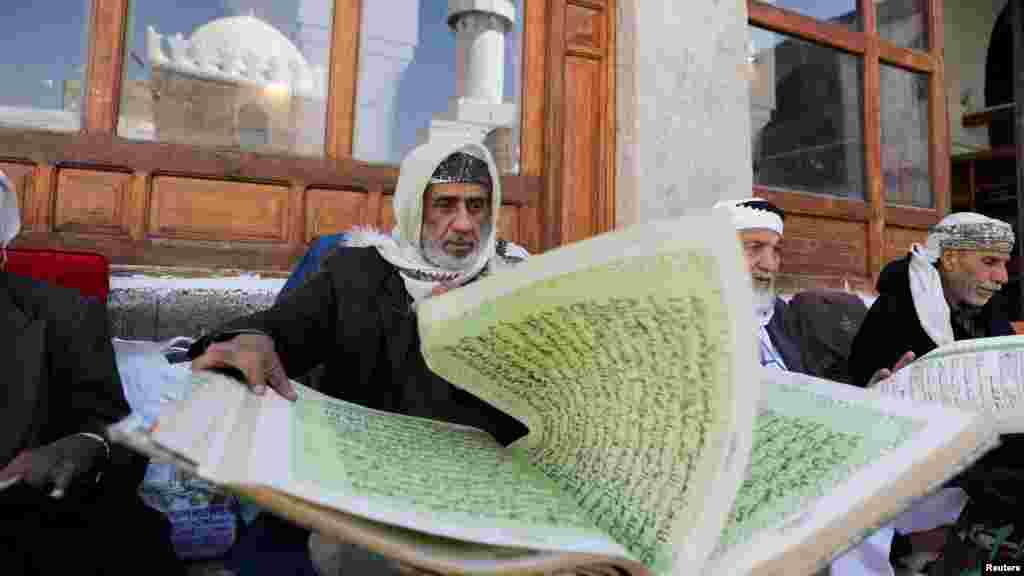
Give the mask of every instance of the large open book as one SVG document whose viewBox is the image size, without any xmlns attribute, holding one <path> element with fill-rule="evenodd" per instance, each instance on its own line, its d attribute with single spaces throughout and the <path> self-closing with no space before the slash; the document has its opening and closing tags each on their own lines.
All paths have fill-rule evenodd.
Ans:
<svg viewBox="0 0 1024 576">
<path fill-rule="evenodd" d="M 1010 434 L 1024 433 L 1024 336 L 1004 336 L 960 341 L 935 349 L 875 386 L 882 393 L 920 401 L 941 403 L 983 413 L 992 419 L 1000 432 Z"/>
<path fill-rule="evenodd" d="M 701 215 L 612 233 L 544 254 L 517 268 L 422 303 L 417 312 L 424 355 L 433 371 L 527 424 L 529 434 L 506 448 L 478 429 L 366 409 L 297 385 L 299 398 L 294 404 L 275 395 L 255 396 L 223 375 L 197 373 L 191 397 L 168 407 L 148 430 L 136 417 L 111 428 L 111 436 L 144 452 L 173 460 L 205 479 L 243 495 L 296 522 L 412 565 L 440 573 L 747 574 L 810 574 L 994 445 L 997 435 L 981 418 L 946 406 L 921 406 L 865 390 L 759 368 L 750 290 L 733 230 L 724 217 Z"/>
</svg>

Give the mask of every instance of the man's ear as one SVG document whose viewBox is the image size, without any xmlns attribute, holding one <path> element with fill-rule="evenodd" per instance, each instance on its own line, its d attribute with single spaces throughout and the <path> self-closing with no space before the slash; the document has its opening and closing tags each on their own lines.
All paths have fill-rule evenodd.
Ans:
<svg viewBox="0 0 1024 576">
<path fill-rule="evenodd" d="M 940 269 L 948 272 L 957 270 L 959 268 L 960 258 L 958 251 L 954 250 L 944 250 L 939 260 Z"/>
</svg>

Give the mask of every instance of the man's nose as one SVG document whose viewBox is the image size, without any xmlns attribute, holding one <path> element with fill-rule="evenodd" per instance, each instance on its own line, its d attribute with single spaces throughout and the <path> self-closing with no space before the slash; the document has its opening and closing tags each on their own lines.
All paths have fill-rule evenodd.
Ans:
<svg viewBox="0 0 1024 576">
<path fill-rule="evenodd" d="M 774 273 L 778 272 L 780 265 L 780 259 L 777 253 L 769 251 L 766 251 L 759 256 L 756 263 L 757 268 L 759 268 L 765 271 Z"/>
<path fill-rule="evenodd" d="M 462 232 L 471 231 L 473 228 L 473 220 L 465 204 L 464 203 L 460 203 L 457 208 L 455 217 L 451 225 L 451 229 Z"/>
<path fill-rule="evenodd" d="M 1008 283 L 1008 273 L 1005 264 L 999 264 L 994 270 L 992 276 L 992 280 L 1000 284 L 1004 284 Z"/>
</svg>

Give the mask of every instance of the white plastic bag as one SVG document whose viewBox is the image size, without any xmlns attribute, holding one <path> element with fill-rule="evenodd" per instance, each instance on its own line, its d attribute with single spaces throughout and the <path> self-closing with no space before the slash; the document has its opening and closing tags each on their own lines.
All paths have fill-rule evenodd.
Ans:
<svg viewBox="0 0 1024 576">
<path fill-rule="evenodd" d="M 172 523 L 171 539 L 178 557 L 186 559 L 208 558 L 223 555 L 235 541 L 237 530 L 235 510 L 238 506 L 237 498 L 220 492 L 208 483 L 185 473 L 172 464 L 150 462 L 139 490 L 140 497 L 149 506 L 165 514 Z M 190 367 L 188 363 L 172 364 L 167 360 L 166 354 L 189 344 L 191 340 L 184 338 L 175 338 L 162 342 L 140 341 L 113 339 L 113 345 L 125 396 L 134 414 L 140 416 L 147 427 L 155 423 L 162 406 L 168 402 L 185 398 L 191 391 Z"/>
</svg>

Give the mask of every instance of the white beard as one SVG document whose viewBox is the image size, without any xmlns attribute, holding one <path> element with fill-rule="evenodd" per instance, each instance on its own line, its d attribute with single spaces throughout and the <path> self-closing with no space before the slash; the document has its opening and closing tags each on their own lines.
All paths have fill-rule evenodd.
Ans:
<svg viewBox="0 0 1024 576">
<path fill-rule="evenodd" d="M 490 235 L 490 225 L 486 224 L 481 226 L 478 243 L 472 252 L 462 257 L 453 256 L 444 251 L 443 242 L 439 240 L 423 240 L 421 244 L 424 258 L 430 263 L 442 269 L 457 272 L 465 270 L 473 266 L 480 251 L 482 241 Z"/>
<path fill-rule="evenodd" d="M 767 323 L 766 321 L 770 320 L 774 307 L 776 296 L 774 288 L 774 284 L 766 289 L 760 289 L 755 287 L 753 292 L 754 298 L 754 307 L 756 319 L 763 324 Z"/>
</svg>

